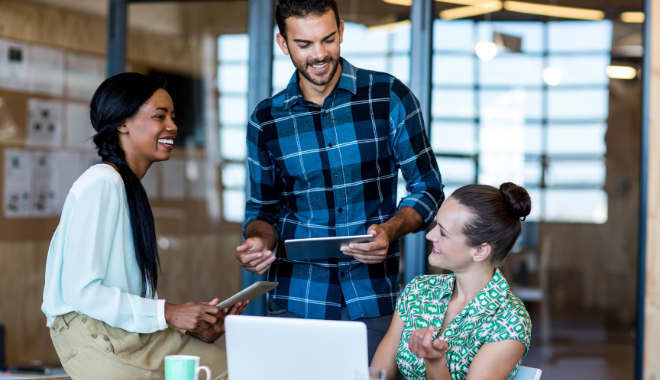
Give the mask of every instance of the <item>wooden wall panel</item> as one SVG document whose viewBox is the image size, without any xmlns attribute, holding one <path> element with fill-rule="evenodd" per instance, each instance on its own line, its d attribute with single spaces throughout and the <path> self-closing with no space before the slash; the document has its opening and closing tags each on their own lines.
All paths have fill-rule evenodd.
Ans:
<svg viewBox="0 0 660 380">
<path fill-rule="evenodd" d="M 646 16 L 651 18 L 651 40 L 654 48 L 646 54 L 651 54 L 650 121 L 648 190 L 646 272 L 645 319 L 644 336 L 644 365 L 643 378 L 647 380 L 655 380 L 660 379 L 660 336 L 660 113 L 658 109 L 660 103 L 660 0 L 651 0 L 652 14 Z"/>
</svg>

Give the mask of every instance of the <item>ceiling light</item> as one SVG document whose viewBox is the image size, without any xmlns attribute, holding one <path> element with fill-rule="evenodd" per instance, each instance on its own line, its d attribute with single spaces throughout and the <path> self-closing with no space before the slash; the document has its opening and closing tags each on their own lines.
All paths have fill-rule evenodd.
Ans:
<svg viewBox="0 0 660 380">
<path fill-rule="evenodd" d="M 379 33 L 392 33 L 399 29 L 410 28 L 411 24 L 411 20 L 405 20 L 403 21 L 395 22 L 381 25 L 371 26 L 366 29 L 370 32 Z"/>
<path fill-rule="evenodd" d="M 621 21 L 625 23 L 643 23 L 645 19 L 645 14 L 642 12 L 623 12 L 621 15 Z"/>
<path fill-rule="evenodd" d="M 495 58 L 497 54 L 498 50 L 498 46 L 493 42 L 486 41 L 482 41 L 477 43 L 475 47 L 475 52 L 477 56 L 481 59 L 485 61 L 489 61 Z"/>
<path fill-rule="evenodd" d="M 453 4 L 464 5 L 477 5 L 493 1 L 494 0 L 435 0 L 438 2 Z"/>
<path fill-rule="evenodd" d="M 612 79 L 628 79 L 626 80 L 634 79 L 637 75 L 637 71 L 635 68 L 627 66 L 609 66 L 607 69 L 607 75 Z"/>
<path fill-rule="evenodd" d="M 411 6 L 412 4 L 412 0 L 382 0 L 385 2 L 391 4 L 406 6 Z"/>
<path fill-rule="evenodd" d="M 543 70 L 542 76 L 545 83 L 550 86 L 555 86 L 561 83 L 564 74 L 561 69 L 552 67 L 548 67 Z"/>
<path fill-rule="evenodd" d="M 480 5 L 461 7 L 445 10 L 439 13 L 441 18 L 445 20 L 450 20 L 463 18 L 475 16 L 494 12 L 498 11 L 502 9 L 502 1 L 489 1 L 489 2 L 478 4 Z"/>
<path fill-rule="evenodd" d="M 514 12 L 533 14 L 555 17 L 588 20 L 602 20 L 605 16 L 604 12 L 596 10 L 559 6 L 539 4 L 535 4 L 517 1 L 504 1 L 504 9 Z"/>
</svg>

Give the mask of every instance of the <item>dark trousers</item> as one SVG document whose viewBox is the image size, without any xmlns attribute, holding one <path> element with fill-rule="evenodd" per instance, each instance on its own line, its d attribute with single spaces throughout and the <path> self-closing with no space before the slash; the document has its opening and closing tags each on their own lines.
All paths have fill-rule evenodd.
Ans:
<svg viewBox="0 0 660 380">
<path fill-rule="evenodd" d="M 365 323 L 367 328 L 368 348 L 368 358 L 370 364 L 378 347 L 389 328 L 394 314 L 389 314 L 383 316 L 357 319 L 356 321 Z M 273 298 L 269 297 L 267 305 L 267 314 L 269 317 L 292 318 L 303 318 L 285 309 L 275 302 Z M 342 301 L 341 313 L 340 320 L 351 320 L 347 307 Z"/>
</svg>

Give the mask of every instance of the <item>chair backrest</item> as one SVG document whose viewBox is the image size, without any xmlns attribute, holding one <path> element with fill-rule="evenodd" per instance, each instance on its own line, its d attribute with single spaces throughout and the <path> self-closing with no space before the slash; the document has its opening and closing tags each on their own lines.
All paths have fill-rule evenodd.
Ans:
<svg viewBox="0 0 660 380">
<path fill-rule="evenodd" d="M 520 366 L 517 375 L 516 374 L 515 380 L 540 380 L 542 371 L 539 369 L 529 367 Z"/>
</svg>

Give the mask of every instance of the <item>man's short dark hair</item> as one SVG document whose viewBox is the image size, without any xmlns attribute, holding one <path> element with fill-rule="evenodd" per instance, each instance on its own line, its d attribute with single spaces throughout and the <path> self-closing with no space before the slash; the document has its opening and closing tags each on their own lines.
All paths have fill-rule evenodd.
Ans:
<svg viewBox="0 0 660 380">
<path fill-rule="evenodd" d="M 280 34 L 286 39 L 286 21 L 289 17 L 304 18 L 310 15 L 315 16 L 321 16 L 332 10 L 334 13 L 338 29 L 340 24 L 340 19 L 338 13 L 338 8 L 335 0 L 279 0 L 277 5 L 275 14 Z"/>
</svg>

